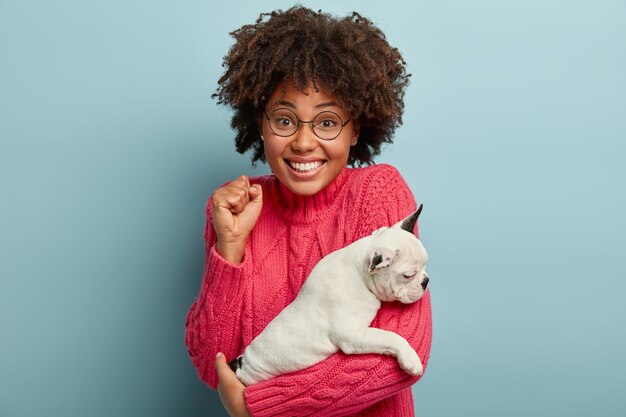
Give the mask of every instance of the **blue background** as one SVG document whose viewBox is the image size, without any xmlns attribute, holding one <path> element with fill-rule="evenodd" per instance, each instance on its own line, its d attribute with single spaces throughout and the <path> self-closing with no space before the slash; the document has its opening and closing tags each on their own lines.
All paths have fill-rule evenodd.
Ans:
<svg viewBox="0 0 626 417">
<path fill-rule="evenodd" d="M 0 1 L 0 417 L 87 416 L 223 416 L 217 395 L 198 381 L 183 344 L 185 313 L 199 290 L 203 259 L 204 202 L 217 185 L 242 173 L 255 175 L 268 172 L 264 165 L 252 170 L 248 156 L 235 153 L 228 111 L 210 98 L 222 69 L 220 61 L 232 43 L 228 32 L 254 20 L 260 12 L 289 7 L 291 2 L 127 1 Z M 429 251 L 435 328 L 429 371 L 414 388 L 418 416 L 626 416 L 626 271 L 625 266 L 626 88 L 626 2 L 622 1 L 490 1 L 387 1 L 374 3 L 321 1 L 303 4 L 342 15 L 356 9 L 379 25 L 404 55 L 413 78 L 406 97 L 405 123 L 378 161 L 395 164 L 425 207 L 420 223 L 422 239 Z"/>
</svg>

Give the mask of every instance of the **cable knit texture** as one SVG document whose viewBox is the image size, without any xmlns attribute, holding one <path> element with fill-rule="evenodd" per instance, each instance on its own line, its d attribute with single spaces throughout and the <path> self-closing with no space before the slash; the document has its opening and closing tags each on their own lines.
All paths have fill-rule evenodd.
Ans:
<svg viewBox="0 0 626 417">
<path fill-rule="evenodd" d="M 314 196 L 297 196 L 271 175 L 252 178 L 251 182 L 263 186 L 264 206 L 258 221 L 248 240 L 241 265 L 234 265 L 222 258 L 216 251 L 210 198 L 207 205 L 205 233 L 206 249 L 205 265 L 199 297 L 192 305 L 186 319 L 186 342 L 190 356 L 202 380 L 215 389 L 218 381 L 214 366 L 215 354 L 221 350 L 229 360 L 238 356 L 278 313 L 293 300 L 313 267 L 326 254 L 343 247 L 381 227 L 397 222 L 416 209 L 414 197 L 397 170 L 389 165 L 374 165 L 363 168 L 346 168 L 326 187 Z M 411 387 L 418 379 L 400 369 L 395 358 L 382 355 L 346 355 L 340 352 L 317 364 L 301 371 L 284 375 L 246 387 L 244 397 L 249 410 L 254 417 L 277 416 L 367 416 L 402 417 L 414 415 Z M 428 290 L 418 302 L 406 306 L 398 302 L 384 303 L 371 326 L 396 332 L 407 339 L 417 352 L 425 367 L 428 361 L 432 335 L 430 294 Z"/>
</svg>

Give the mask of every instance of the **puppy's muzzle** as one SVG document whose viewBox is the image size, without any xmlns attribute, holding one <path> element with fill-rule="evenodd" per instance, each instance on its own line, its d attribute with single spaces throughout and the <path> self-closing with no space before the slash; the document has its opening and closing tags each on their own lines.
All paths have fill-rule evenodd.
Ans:
<svg viewBox="0 0 626 417">
<path fill-rule="evenodd" d="M 423 289 L 425 291 L 429 282 L 429 279 L 427 275 L 422 281 L 421 284 L 421 286 Z"/>
</svg>

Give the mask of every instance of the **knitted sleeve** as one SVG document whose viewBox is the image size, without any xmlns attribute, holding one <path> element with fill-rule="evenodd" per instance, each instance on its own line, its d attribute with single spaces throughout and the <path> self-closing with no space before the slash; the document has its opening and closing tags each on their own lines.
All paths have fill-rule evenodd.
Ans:
<svg viewBox="0 0 626 417">
<path fill-rule="evenodd" d="M 249 251 L 246 247 L 242 263 L 238 265 L 232 264 L 219 255 L 216 249 L 216 237 L 213 225 L 211 199 L 209 198 L 206 208 L 206 220 L 204 236 L 206 248 L 205 255 L 205 263 L 200 292 L 197 299 L 192 305 L 186 317 L 186 330 L 185 341 L 190 356 L 200 378 L 215 390 L 218 382 L 214 366 L 214 359 L 218 351 L 223 352 L 227 358 L 235 358 L 241 350 L 241 317 L 243 308 L 245 279 L 251 263 Z"/>
<path fill-rule="evenodd" d="M 344 416 L 356 413 L 414 384 L 421 377 L 413 377 L 399 367 L 394 357 L 373 354 L 361 355 L 347 355 L 339 352 L 326 360 L 304 370 L 285 375 L 247 387 L 244 392 L 246 404 L 254 417 L 275 416 Z M 353 241 L 377 229 L 397 222 L 412 212 L 416 207 L 414 197 L 396 169 L 385 164 L 366 169 L 368 173 L 359 187 L 355 185 L 354 206 L 346 216 L 346 227 L 353 232 Z M 417 352 L 425 368 L 428 361 L 432 337 L 430 296 L 428 292 L 415 304 L 384 303 L 371 326 L 396 332 L 405 338 Z"/>
</svg>

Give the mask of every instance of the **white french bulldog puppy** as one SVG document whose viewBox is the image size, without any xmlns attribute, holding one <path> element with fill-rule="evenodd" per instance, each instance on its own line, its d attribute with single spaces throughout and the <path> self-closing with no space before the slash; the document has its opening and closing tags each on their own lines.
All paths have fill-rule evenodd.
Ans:
<svg viewBox="0 0 626 417">
<path fill-rule="evenodd" d="M 340 350 L 347 354 L 375 353 L 395 356 L 401 368 L 412 375 L 422 375 L 423 366 L 416 352 L 403 337 L 393 332 L 369 327 L 381 305 L 381 301 L 399 301 L 403 303 L 412 303 L 420 299 L 426 290 L 429 279 L 425 267 L 428 258 L 424 246 L 412 232 L 423 206 L 421 204 L 416 211 L 400 222 L 390 227 L 384 227 L 344 248 L 328 254 L 315 266 L 294 301 L 278 314 L 245 350 L 243 354 L 228 364 L 245 386 L 272 378 L 278 375 L 304 369 L 329 357 Z"/>
</svg>

